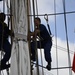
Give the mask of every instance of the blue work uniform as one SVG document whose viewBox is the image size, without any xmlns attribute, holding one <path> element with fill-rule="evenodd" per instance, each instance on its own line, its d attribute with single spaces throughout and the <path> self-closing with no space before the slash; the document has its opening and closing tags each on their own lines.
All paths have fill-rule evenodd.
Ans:
<svg viewBox="0 0 75 75">
<path fill-rule="evenodd" d="M 50 35 L 47 30 L 45 26 L 42 24 L 40 24 L 39 26 L 40 34 L 40 38 L 39 36 L 40 40 L 41 41 L 37 41 L 37 48 L 42 48 L 44 49 L 45 60 L 49 63 L 52 61 L 51 54 L 52 41 L 52 37 L 50 37 Z M 31 42 L 31 52 L 32 54 L 31 59 L 34 60 L 35 60 L 35 42 Z M 41 46 L 42 47 L 40 47 L 40 46 Z"/>
<path fill-rule="evenodd" d="M 3 59 L 1 59 L 1 64 L 4 64 L 4 66 L 9 59 L 10 59 L 11 53 L 11 45 L 8 40 L 8 36 L 10 35 L 10 31 L 6 24 L 1 22 L 0 23 L 0 50 L 5 52 Z"/>
</svg>

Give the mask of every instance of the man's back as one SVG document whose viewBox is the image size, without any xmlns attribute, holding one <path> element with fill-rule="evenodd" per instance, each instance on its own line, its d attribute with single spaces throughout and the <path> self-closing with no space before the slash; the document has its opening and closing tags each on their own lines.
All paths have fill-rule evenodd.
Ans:
<svg viewBox="0 0 75 75">
<path fill-rule="evenodd" d="M 39 27 L 40 31 L 40 35 L 43 39 L 44 40 L 51 39 L 51 38 L 48 31 L 44 25 L 42 24 L 41 23 Z"/>
<path fill-rule="evenodd" d="M 8 27 L 7 27 L 6 23 L 4 23 L 0 22 L 0 40 L 2 40 L 2 38 L 5 39 L 9 38 L 8 37 L 10 32 Z"/>
</svg>

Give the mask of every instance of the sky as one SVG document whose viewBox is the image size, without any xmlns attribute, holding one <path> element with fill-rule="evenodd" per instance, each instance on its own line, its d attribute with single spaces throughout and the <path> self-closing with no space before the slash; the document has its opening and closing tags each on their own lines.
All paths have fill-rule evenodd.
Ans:
<svg viewBox="0 0 75 75">
<path fill-rule="evenodd" d="M 65 27 L 64 16 L 63 14 L 61 15 L 56 15 L 56 25 L 57 31 L 57 35 L 56 37 L 55 30 L 55 17 L 54 15 L 50 16 L 48 16 L 49 21 L 48 22 L 50 26 L 52 34 L 54 35 L 53 38 L 53 45 L 51 50 L 52 58 L 52 68 L 56 68 L 57 66 L 56 60 L 57 62 L 56 53 L 56 46 L 55 48 L 56 44 L 56 40 L 57 38 L 57 43 L 58 47 L 57 45 L 58 60 L 58 67 L 66 67 L 70 66 L 68 64 L 68 58 L 67 49 L 66 38 Z M 73 54 L 75 50 L 75 32 L 74 34 L 75 26 L 75 13 L 69 13 L 71 14 L 67 14 L 66 17 L 67 24 L 68 38 L 70 52 L 71 64 L 72 65 L 73 58 Z M 42 14 L 40 15 L 45 14 L 54 14 L 54 0 L 37 0 L 38 6 L 38 13 L 39 15 Z M 66 13 L 67 12 L 75 11 L 75 0 L 65 0 L 66 6 L 65 5 L 66 9 Z M 56 2 L 56 13 L 63 13 L 63 7 L 62 0 L 55 0 Z M 59 69 L 58 71 L 59 71 L 58 75 L 69 75 L 69 70 L 67 69 Z M 51 75 L 49 74 L 53 75 L 57 75 L 57 71 L 58 70 L 54 70 L 48 71 L 45 69 L 44 70 L 45 75 Z M 40 17 L 43 24 L 47 27 L 47 24 L 44 18 L 44 16 L 38 16 Z M 45 67 L 47 63 L 46 62 L 44 58 L 44 54 L 43 57 L 43 63 Z M 2 4 L 1 2 L 0 5 L 0 10 L 3 11 Z M 36 72 L 35 66 L 33 71 L 34 75 L 37 75 L 35 74 Z M 40 61 L 40 53 L 39 56 L 39 64 L 41 64 Z M 72 74 L 74 75 L 73 71 Z M 37 15 L 37 12 L 36 13 Z M 41 69 L 40 70 L 41 72 Z"/>
</svg>

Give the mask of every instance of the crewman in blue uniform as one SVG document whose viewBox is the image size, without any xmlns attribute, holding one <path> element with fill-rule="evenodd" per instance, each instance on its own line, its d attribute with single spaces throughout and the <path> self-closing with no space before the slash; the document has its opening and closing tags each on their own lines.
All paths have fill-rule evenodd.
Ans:
<svg viewBox="0 0 75 75">
<path fill-rule="evenodd" d="M 0 51 L 3 51 L 4 53 L 4 55 L 0 62 L 1 62 L 0 65 L 0 70 L 2 70 L 10 67 L 10 64 L 7 64 L 8 60 L 9 61 L 11 54 L 11 45 L 8 40 L 8 37 L 11 33 L 11 29 L 10 31 L 7 25 L 4 21 L 5 21 L 6 15 L 4 13 L 0 13 Z"/>
<path fill-rule="evenodd" d="M 33 40 L 31 42 L 31 60 L 36 61 L 36 51 L 35 53 L 36 50 L 35 49 L 36 45 L 35 47 L 36 43 L 34 40 L 35 38 L 39 37 L 39 41 L 37 41 L 37 48 L 42 48 L 44 49 L 45 60 L 46 60 L 48 64 L 47 64 L 46 68 L 49 70 L 51 70 L 51 61 L 52 63 L 51 53 L 52 41 L 52 37 L 50 36 L 51 32 L 50 35 L 45 26 L 46 25 L 41 24 L 41 21 L 39 17 L 36 17 L 34 21 L 35 27 L 34 33 L 33 31 L 32 33 L 31 31 L 30 36 L 33 36 Z M 39 35 L 40 33 L 40 37 Z M 40 46 L 41 46 L 42 47 L 40 47 Z"/>
</svg>

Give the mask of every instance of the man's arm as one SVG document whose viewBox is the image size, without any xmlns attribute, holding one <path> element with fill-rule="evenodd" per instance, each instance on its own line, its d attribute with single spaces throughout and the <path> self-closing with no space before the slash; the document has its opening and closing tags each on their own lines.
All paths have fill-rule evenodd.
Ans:
<svg viewBox="0 0 75 75">
<path fill-rule="evenodd" d="M 37 38 L 37 36 L 40 32 L 41 31 L 37 29 L 33 32 L 29 32 L 27 37 L 29 41 L 30 40 L 35 40 L 33 39 Z"/>
</svg>

